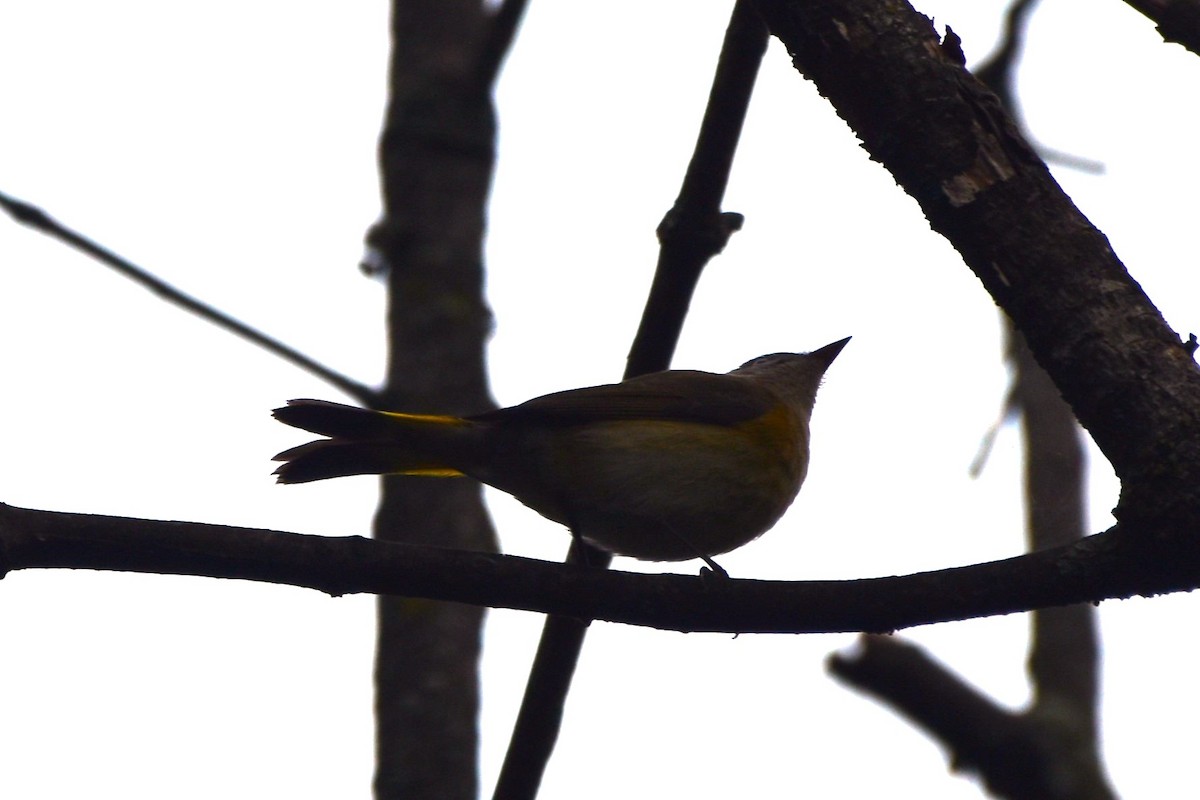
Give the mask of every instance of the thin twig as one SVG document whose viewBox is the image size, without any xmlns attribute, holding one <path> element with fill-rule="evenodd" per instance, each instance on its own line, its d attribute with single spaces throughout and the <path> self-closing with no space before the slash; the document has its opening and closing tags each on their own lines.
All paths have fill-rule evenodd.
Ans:
<svg viewBox="0 0 1200 800">
<path fill-rule="evenodd" d="M 88 254 L 167 301 L 175 304 L 228 331 L 244 338 L 285 360 L 313 374 L 366 405 L 373 405 L 377 394 L 368 387 L 315 361 L 281 342 L 176 289 L 138 266 L 58 222 L 39 208 L 0 192 L 0 205 L 17 221 Z"/>
<path fill-rule="evenodd" d="M 1045 161 L 1085 173 L 1098 175 L 1105 173 L 1105 165 L 1101 162 L 1042 145 L 1034 140 L 1024 119 L 1016 91 L 1016 71 L 1025 40 L 1030 18 L 1039 0 L 1017 0 L 1008 9 L 1005 15 L 1002 30 L 1002 37 L 996 49 L 972 69 L 977 78 L 986 84 L 1000 99 L 1038 153 Z"/>
<path fill-rule="evenodd" d="M 477 70 L 479 82 L 483 86 L 492 87 L 499 72 L 500 68 L 510 49 L 528 4 L 528 0 L 503 0 L 491 18 L 480 52 Z"/>
</svg>

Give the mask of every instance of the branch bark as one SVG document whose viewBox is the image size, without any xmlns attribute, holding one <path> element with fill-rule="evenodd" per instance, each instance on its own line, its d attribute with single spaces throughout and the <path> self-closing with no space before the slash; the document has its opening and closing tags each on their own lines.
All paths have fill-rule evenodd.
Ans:
<svg viewBox="0 0 1200 800">
<path fill-rule="evenodd" d="M 741 224 L 742 215 L 720 211 L 732 163 L 768 37 L 763 24 L 750 0 L 738 0 L 731 14 L 699 136 L 676 202 L 657 229 L 661 247 L 651 290 L 627 360 L 625 377 L 668 369 L 692 297 L 704 267 L 718 254 Z M 566 700 L 591 618 L 552 616 L 546 620 L 510 745 L 493 794 L 494 800 L 521 800 L 535 797 L 557 739 Z M 567 564 L 607 569 L 613 556 L 579 539 L 571 543 Z"/>
<path fill-rule="evenodd" d="M 1086 748 L 1070 749 L 1079 739 L 1070 732 L 1063 736 L 1063 721 L 1044 714 L 1009 712 L 911 644 L 880 636 L 863 637 L 860 653 L 830 658 L 830 670 L 839 678 L 875 696 L 918 725 L 948 747 L 954 769 L 979 774 L 992 795 L 1011 800 L 1111 800 L 1115 797 L 1095 762 L 1095 754 Z"/>
<path fill-rule="evenodd" d="M 1174 546 L 1186 552 L 1200 509 L 1200 373 L 1187 350 L 1099 232 L 1073 204 L 1020 135 L 994 95 L 964 68 L 958 46 L 942 46 L 930 21 L 902 0 L 836 0 L 800 4 L 761 0 L 759 6 L 773 33 L 784 41 L 798 69 L 811 79 L 861 138 L 866 149 L 920 205 L 933 229 L 946 237 L 1022 333 L 1039 364 L 1045 369 L 1122 480 L 1122 500 L 1116 512 L 1123 525 L 1113 536 L 1140 536 L 1140 545 L 1170 560 Z"/>
<path fill-rule="evenodd" d="M 496 28 L 486 5 L 475 0 L 394 0 L 389 96 L 379 148 L 384 215 L 368 237 L 383 265 L 388 293 L 388 370 L 381 401 L 383 408 L 474 414 L 493 407 L 486 381 L 484 349 L 492 318 L 483 298 L 485 208 L 493 169 L 496 127 L 490 87 L 519 18 L 520 5 L 505 3 L 504 26 Z M 376 765 L 375 797 L 473 800 L 478 796 L 477 733 L 482 607 L 433 603 L 393 595 L 380 597 L 375 675 Z M 498 544 L 477 483 L 462 481 L 433 483 L 385 477 L 374 527 L 376 539 L 494 552 Z"/>
<path fill-rule="evenodd" d="M 1194 53 L 1200 55 L 1200 0 L 1126 0 L 1127 4 L 1157 23 L 1157 29 L 1167 43 L 1178 43 Z"/>
<path fill-rule="evenodd" d="M 1164 559 L 1130 543 L 1152 537 L 1150 531 L 1106 532 L 1069 545 L 989 563 L 895 577 L 813 582 L 762 581 L 628 573 L 557 564 L 516 557 L 347 537 L 324 537 L 248 528 L 32 510 L 0 504 L 0 569 L 75 568 L 234 578 L 313 588 L 334 595 L 368 593 L 509 608 L 682 631 L 748 633 L 889 632 L 911 626 L 1139 595 L 1148 596 L 1200 588 L 1200 540 Z"/>
<path fill-rule="evenodd" d="M 1025 712 L 1013 712 L 998 705 L 916 647 L 884 637 L 864 636 L 858 652 L 829 659 L 831 674 L 893 707 L 950 751 L 954 768 L 977 773 L 996 796 L 1016 800 L 1111 800 L 1116 796 L 1108 782 L 1099 751 L 1097 711 L 1100 655 L 1094 608 L 1087 603 L 1038 609 L 1032 613 L 1033 639 L 1028 662 L 1034 700 Z M 1007 324 L 1009 357 L 1015 368 L 1012 402 L 1022 416 L 1026 470 L 1027 533 L 1031 552 L 1080 540 L 1084 534 L 1084 452 L 1073 416 L 1044 372 L 1033 361 L 1021 338 Z"/>
<path fill-rule="evenodd" d="M 836 677 L 897 710 L 948 750 L 955 769 L 977 773 L 995 796 L 1014 799 L 1109 800 L 1114 797 L 1099 754 L 1097 712 L 1100 662 L 1095 610 L 1091 605 L 1079 604 L 1035 610 L 1031 615 L 1033 634 L 1028 664 L 1034 699 L 1027 711 L 1016 712 L 1003 708 L 915 646 L 878 636 L 864 636 L 856 653 L 831 656 L 828 669 Z M 1003 416 L 1021 415 L 1023 439 L 1028 550 L 1035 551 L 1076 541 L 1085 535 L 1084 449 L 1074 417 L 1045 372 L 1035 363 L 1021 335 L 1005 319 L 1006 357 L 1013 368 L 1013 381 Z M 1009 8 L 1000 47 L 974 71 L 1017 118 L 1016 67 L 1029 16 L 1036 0 L 1018 0 Z"/>
</svg>

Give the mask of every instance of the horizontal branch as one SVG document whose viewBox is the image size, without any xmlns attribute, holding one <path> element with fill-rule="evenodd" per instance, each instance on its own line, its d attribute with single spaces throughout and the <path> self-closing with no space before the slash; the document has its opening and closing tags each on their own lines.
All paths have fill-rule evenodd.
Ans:
<svg viewBox="0 0 1200 800">
<path fill-rule="evenodd" d="M 313 588 L 335 596 L 353 593 L 408 596 L 548 613 L 682 631 L 806 633 L 858 631 L 887 632 L 916 625 L 1025 611 L 1044 607 L 1200 588 L 1200 556 L 1172 549 L 1170 557 L 1147 548 L 1154 535 L 1127 536 L 1114 529 L 1066 546 L 995 562 L 902 576 L 851 580 L 791 582 L 625 573 L 498 555 L 415 546 L 356 537 L 327 537 L 238 527 L 33 510 L 0 504 L 0 569 L 74 568 L 234 578 Z"/>
</svg>

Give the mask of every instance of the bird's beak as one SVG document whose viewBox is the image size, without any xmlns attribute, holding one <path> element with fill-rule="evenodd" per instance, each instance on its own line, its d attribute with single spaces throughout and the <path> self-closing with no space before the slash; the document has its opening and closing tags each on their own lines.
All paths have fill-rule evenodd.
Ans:
<svg viewBox="0 0 1200 800">
<path fill-rule="evenodd" d="M 852 337 L 849 336 L 841 340 L 837 341 L 811 352 L 810 355 L 818 358 L 828 366 L 837 356 Z"/>
</svg>

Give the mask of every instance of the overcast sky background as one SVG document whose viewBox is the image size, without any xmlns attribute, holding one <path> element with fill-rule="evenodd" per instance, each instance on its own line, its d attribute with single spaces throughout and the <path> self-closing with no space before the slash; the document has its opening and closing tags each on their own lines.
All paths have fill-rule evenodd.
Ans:
<svg viewBox="0 0 1200 800">
<path fill-rule="evenodd" d="M 336 368 L 373 384 L 383 376 L 383 288 L 357 273 L 363 233 L 379 213 L 374 154 L 386 83 L 387 3 L 175 3 L 0 0 L 0 190 L 27 200 L 179 286 Z M 1005 392 L 997 311 L 974 277 L 773 43 L 765 63 L 724 207 L 747 214 L 746 225 L 702 280 L 674 364 L 722 372 L 767 351 L 807 350 L 854 335 L 829 373 L 816 407 L 810 477 L 788 516 L 764 538 L 721 560 L 733 576 L 805 580 L 901 574 L 1011 556 L 1022 550 L 1017 437 L 1006 428 L 981 479 L 966 470 Z M 0 794 L 19 799 L 120 793 L 129 798 L 368 797 L 372 769 L 371 676 L 374 599 L 200 578 L 23 570 L 0 580 Z M 304 437 L 270 420 L 269 410 L 294 396 L 345 399 L 316 379 L 173 307 L 61 245 L 0 219 L 0 337 L 5 375 L 0 501 L 35 508 L 222 523 L 331 535 L 367 534 L 378 487 L 371 477 L 284 488 L 273 484 L 270 456 Z M 497 321 L 488 356 L 499 403 L 619 378 L 653 270 L 656 225 L 674 197 L 694 142 L 730 2 L 534 3 L 499 85 L 500 157 L 490 217 L 488 293 Z M 949 776 L 942 752 L 887 711 L 831 682 L 822 661 L 855 637 L 686 635 L 597 623 L 592 627 L 543 797 L 887 796 L 900 787 L 929 798 L 978 798 L 973 782 Z M 1181 335 L 1199 329 L 1194 239 L 1200 63 L 1118 0 L 1045 0 L 1036 15 L 1020 81 L 1025 114 L 1039 142 L 1105 163 L 1104 176 L 1055 172 Z M 1193 782 L 1194 728 L 1200 697 L 1193 675 L 1196 597 L 1103 603 L 1105 752 L 1117 790 L 1130 797 L 1165 796 Z M 1024 615 L 904 631 L 979 686 L 1013 707 L 1026 702 Z M 490 795 L 542 621 L 533 613 L 493 612 L 486 635 L 481 786 Z M 560 561 L 568 536 L 506 496 L 490 495 L 506 552 Z M 919 0 L 917 7 L 958 32 L 972 64 L 991 49 L 1003 2 Z M 1118 488 L 1103 458 L 1092 458 L 1092 531 L 1108 527 Z M 699 566 L 618 562 L 617 569 L 694 572 Z"/>
</svg>

